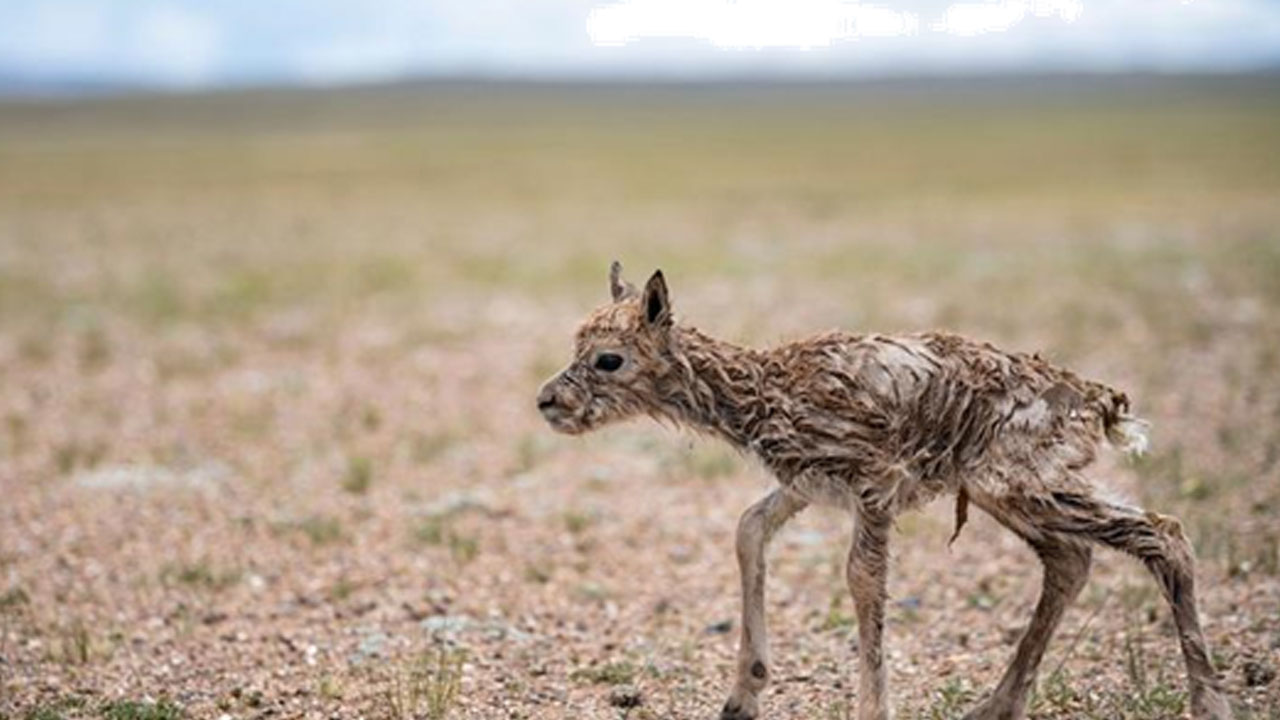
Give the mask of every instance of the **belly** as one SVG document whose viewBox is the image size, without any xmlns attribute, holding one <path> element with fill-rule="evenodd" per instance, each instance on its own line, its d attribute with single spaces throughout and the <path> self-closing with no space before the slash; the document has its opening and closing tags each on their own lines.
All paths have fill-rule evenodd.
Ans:
<svg viewBox="0 0 1280 720">
<path fill-rule="evenodd" d="M 858 503 L 858 494 L 850 482 L 843 478 L 834 477 L 825 473 L 809 472 L 781 482 L 789 491 L 813 505 L 832 507 L 848 510 L 855 508 Z"/>
<path fill-rule="evenodd" d="M 850 510 L 861 508 L 894 514 L 922 506 L 942 494 L 958 488 L 953 478 L 940 476 L 925 478 L 904 466 L 893 466 L 880 473 L 851 477 L 843 477 L 821 472 L 806 472 L 780 482 L 792 492 L 812 504 Z"/>
</svg>

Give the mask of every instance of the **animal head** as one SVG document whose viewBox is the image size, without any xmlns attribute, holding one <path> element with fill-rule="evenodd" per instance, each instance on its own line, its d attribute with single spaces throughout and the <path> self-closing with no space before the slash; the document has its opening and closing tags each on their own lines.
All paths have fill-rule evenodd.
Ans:
<svg viewBox="0 0 1280 720">
<path fill-rule="evenodd" d="M 621 265 L 615 261 L 610 268 L 609 278 L 611 301 L 594 310 L 580 326 L 575 336 L 574 355 L 568 366 L 544 383 L 537 397 L 538 409 L 554 430 L 571 434 L 579 434 L 606 424 L 657 410 L 659 397 L 657 383 L 670 367 L 669 343 L 673 322 L 667 287 L 660 269 L 649 278 L 642 292 L 621 278 Z"/>
</svg>

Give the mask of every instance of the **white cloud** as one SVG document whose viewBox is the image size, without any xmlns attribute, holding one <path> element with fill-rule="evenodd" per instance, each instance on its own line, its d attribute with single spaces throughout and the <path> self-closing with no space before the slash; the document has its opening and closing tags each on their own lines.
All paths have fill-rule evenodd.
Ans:
<svg viewBox="0 0 1280 720">
<path fill-rule="evenodd" d="M 788 47 L 806 49 L 829 46 L 832 42 L 859 37 L 879 37 L 912 34 L 918 30 L 919 22 L 915 14 L 862 3 L 837 0 L 795 0 L 785 3 L 762 0 L 626 0 L 594 9 L 587 18 L 587 31 L 595 45 L 625 45 L 643 38 L 693 38 L 707 41 L 719 48 L 765 48 Z"/>
<path fill-rule="evenodd" d="M 705 41 L 719 48 L 789 48 L 810 49 L 859 38 L 916 36 L 922 27 L 919 14 L 855 0 L 801 0 L 783 3 L 772 0 L 624 0 L 592 9 L 587 19 L 587 31 L 595 45 L 622 46 L 647 38 L 691 38 Z M 926 27 L 933 32 L 964 36 L 1008 31 L 1030 16 L 1073 22 L 1082 14 L 1082 0 L 1000 0 L 981 2 L 958 2 L 950 5 Z"/>
<path fill-rule="evenodd" d="M 1079 19 L 1083 9 L 1081 0 L 1005 0 L 997 2 L 960 2 L 950 5 L 939 20 L 931 25 L 932 30 L 960 36 L 971 36 L 996 32 L 1006 32 L 1024 20 L 1029 14 L 1044 18 L 1057 17 L 1069 23 Z"/>
<path fill-rule="evenodd" d="M 824 76 L 1058 70 L 1182 70 L 1262 67 L 1280 61 L 1280 2 L 1273 0 L 1026 0 L 364 0 L 159 0 L 0 0 L 0 76 L 113 80 L 190 87 L 245 81 L 330 83 L 392 78 L 414 73 L 522 77 L 659 76 L 689 78 L 726 76 Z"/>
</svg>

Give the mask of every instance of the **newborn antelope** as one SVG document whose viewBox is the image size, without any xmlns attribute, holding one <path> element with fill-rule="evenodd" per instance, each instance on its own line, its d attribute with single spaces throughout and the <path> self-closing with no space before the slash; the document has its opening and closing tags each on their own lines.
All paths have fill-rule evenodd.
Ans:
<svg viewBox="0 0 1280 720">
<path fill-rule="evenodd" d="M 722 720 L 758 717 L 760 694 L 771 674 L 764 614 L 765 550 L 772 535 L 811 502 L 848 510 L 854 523 L 846 573 L 859 621 L 858 720 L 889 718 L 882 639 L 890 526 L 895 516 L 944 494 L 956 494 L 957 534 L 970 501 L 1029 544 L 1043 564 L 1042 592 L 1032 617 L 996 690 L 966 716 L 972 719 L 1021 719 L 1044 652 L 1067 607 L 1085 585 L 1095 542 L 1141 559 L 1158 582 L 1172 610 L 1187 670 L 1193 718 L 1223 720 L 1232 717 L 1201 631 L 1196 606 L 1192 550 L 1176 519 L 1107 500 L 1096 487 L 1093 463 L 1104 439 L 1124 450 L 1142 451 L 1146 423 L 1129 415 L 1126 395 L 1032 356 L 1005 352 L 953 335 L 933 333 L 894 336 L 830 333 L 766 350 L 744 349 L 675 323 L 663 274 L 655 271 L 641 293 L 623 279 L 617 262 L 610 270 L 611 302 L 594 311 L 576 333 L 574 360 L 541 388 L 536 405 L 554 430 L 575 435 L 638 414 L 675 422 L 719 437 L 756 457 L 775 475 L 779 486 L 744 512 L 735 535 L 742 591 L 741 635 L 734 686 L 720 714 Z"/>
</svg>

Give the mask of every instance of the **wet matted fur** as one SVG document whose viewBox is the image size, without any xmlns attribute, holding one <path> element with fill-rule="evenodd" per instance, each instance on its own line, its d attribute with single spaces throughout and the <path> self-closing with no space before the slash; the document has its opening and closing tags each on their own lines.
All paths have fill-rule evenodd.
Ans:
<svg viewBox="0 0 1280 720">
<path fill-rule="evenodd" d="M 742 582 L 742 621 L 736 680 L 720 718 L 755 718 L 770 671 L 764 615 L 765 546 L 780 526 L 811 503 L 846 508 L 854 522 L 846 575 L 858 618 L 859 646 L 858 720 L 889 718 L 882 645 L 889 529 L 894 516 L 944 494 L 955 494 L 958 534 L 971 502 L 1025 540 L 1043 561 L 1043 588 L 1032 618 L 998 687 L 966 717 L 977 719 L 1021 719 L 1045 649 L 1064 612 L 1087 578 L 1094 543 L 1113 548 L 1139 558 L 1154 575 L 1171 607 L 1187 670 L 1193 716 L 1199 720 L 1232 717 L 1200 629 L 1196 606 L 1192 550 L 1177 520 L 1104 499 L 1088 475 L 1100 449 L 1106 442 L 1132 452 L 1145 448 L 1145 423 L 1131 415 L 1125 394 L 1053 365 L 1038 356 L 1010 353 L 951 334 L 862 335 L 834 332 L 764 350 L 739 347 L 674 322 L 665 277 L 656 271 L 641 293 L 623 279 L 617 262 L 610 268 L 611 301 L 591 313 L 577 332 L 573 362 L 542 386 L 537 405 L 552 428 L 572 435 L 641 414 L 710 433 L 757 457 L 776 477 L 779 487 L 744 512 L 737 531 L 737 553 Z"/>
</svg>

